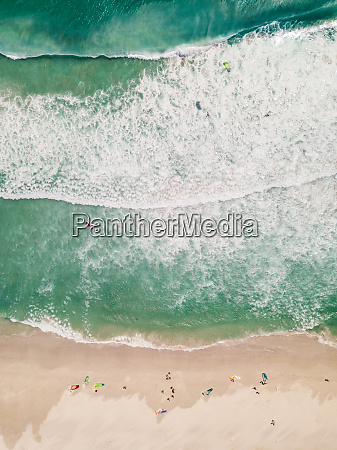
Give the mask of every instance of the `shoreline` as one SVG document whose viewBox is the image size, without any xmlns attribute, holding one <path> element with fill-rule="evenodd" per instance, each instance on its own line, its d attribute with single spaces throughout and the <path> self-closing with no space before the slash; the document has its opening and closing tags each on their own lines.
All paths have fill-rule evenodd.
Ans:
<svg viewBox="0 0 337 450">
<path fill-rule="evenodd" d="M 75 448 L 169 448 L 241 448 L 299 448 L 298 443 L 301 438 L 301 447 L 314 448 L 323 444 L 332 448 L 337 435 L 334 424 L 334 415 L 337 405 L 337 349 L 320 343 L 314 338 L 303 335 L 279 335 L 255 337 L 190 352 L 136 348 L 123 345 L 83 344 L 36 330 L 29 336 L 20 335 L 0 336 L 0 362 L 3 369 L 0 396 L 0 448 L 8 449 Z M 266 386 L 259 384 L 262 372 L 267 373 L 269 380 Z M 95 392 L 92 386 L 98 382 L 105 383 L 104 387 Z M 214 389 L 209 397 L 203 397 L 200 393 L 212 387 Z M 156 417 L 154 411 L 162 408 L 167 409 L 167 413 Z M 72 393 L 67 389 L 73 384 L 79 384 L 80 388 Z M 233 383 L 228 379 L 234 374 L 241 377 Z M 89 386 L 83 387 L 85 376 L 89 376 Z M 171 386 L 175 389 L 174 398 L 167 399 L 172 393 Z M 166 380 L 165 375 L 171 372 L 171 380 Z M 275 420 L 275 426 L 271 425 L 271 420 Z"/>
<path fill-rule="evenodd" d="M 246 334 L 245 336 L 219 339 L 213 342 L 201 342 L 204 340 L 199 336 L 198 344 L 192 345 L 193 339 L 187 342 L 170 343 L 162 335 L 156 336 L 156 340 L 151 340 L 144 337 L 141 332 L 130 335 L 117 335 L 105 340 L 93 337 L 89 339 L 84 337 L 80 332 L 74 331 L 72 329 L 64 331 L 57 328 L 57 325 L 48 322 L 39 324 L 27 321 L 22 322 L 14 319 L 8 319 L 0 318 L 0 338 L 3 336 L 9 337 L 14 335 L 29 336 L 39 333 L 50 335 L 79 344 L 98 345 L 115 347 L 124 346 L 137 349 L 149 349 L 159 351 L 171 351 L 192 352 L 214 348 L 218 346 L 230 346 L 236 343 L 244 343 L 248 340 L 252 339 L 274 337 L 282 337 L 303 336 L 318 341 L 320 344 L 329 346 L 337 349 L 337 336 L 334 336 L 328 328 L 321 329 L 320 333 L 310 330 L 294 330 L 269 332 L 262 332 L 259 334 Z"/>
</svg>

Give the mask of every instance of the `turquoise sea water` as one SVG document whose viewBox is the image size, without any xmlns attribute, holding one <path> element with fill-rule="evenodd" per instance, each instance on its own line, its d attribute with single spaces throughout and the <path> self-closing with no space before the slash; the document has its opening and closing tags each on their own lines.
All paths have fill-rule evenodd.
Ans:
<svg viewBox="0 0 337 450">
<path fill-rule="evenodd" d="M 277 21 L 287 26 L 302 20 L 305 24 L 324 19 L 335 18 L 337 10 L 336 2 L 325 0 L 272 0 L 266 1 L 226 0 L 158 0 L 154 1 L 148 0 L 54 0 L 47 2 L 40 0 L 15 0 L 11 2 L 2 1 L 0 7 L 1 26 L 0 31 L 1 53 L 16 56 L 32 56 L 50 54 L 62 55 L 66 54 L 92 56 L 104 55 L 113 56 L 132 54 L 153 55 L 160 54 L 179 47 L 182 52 L 185 47 L 206 44 L 240 32 Z"/>
<path fill-rule="evenodd" d="M 197 345 L 256 334 L 293 330 L 328 330 L 333 335 L 337 335 L 336 226 L 336 146 L 337 2 L 329 2 L 151 1 L 109 2 L 15 2 L 0 5 L 0 186 L 1 235 L 0 266 L 0 317 L 19 321 L 77 339 L 126 340 L 140 346 L 146 342 Z M 93 238 L 87 228 L 76 238 L 71 236 L 71 213 L 85 213 L 91 217 L 122 218 L 131 211 L 149 219 L 175 217 L 179 214 L 198 214 L 216 221 L 234 212 L 258 221 L 259 237 Z M 222 62 L 229 61 L 232 69 L 227 73 Z"/>
</svg>

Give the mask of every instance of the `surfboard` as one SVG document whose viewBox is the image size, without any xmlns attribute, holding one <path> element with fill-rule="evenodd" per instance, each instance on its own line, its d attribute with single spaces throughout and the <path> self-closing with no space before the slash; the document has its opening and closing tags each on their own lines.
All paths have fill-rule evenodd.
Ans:
<svg viewBox="0 0 337 450">
<path fill-rule="evenodd" d="M 68 389 L 71 391 L 73 391 L 79 388 L 81 386 L 77 385 L 73 385 Z"/>
<path fill-rule="evenodd" d="M 213 388 L 211 388 L 206 391 L 202 392 L 202 395 L 205 396 L 211 395 L 210 394 L 213 390 Z"/>
</svg>

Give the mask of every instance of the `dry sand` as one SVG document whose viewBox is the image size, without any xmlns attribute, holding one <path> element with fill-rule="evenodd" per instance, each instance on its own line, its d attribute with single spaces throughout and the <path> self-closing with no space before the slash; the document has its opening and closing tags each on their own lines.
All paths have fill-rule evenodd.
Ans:
<svg viewBox="0 0 337 450">
<path fill-rule="evenodd" d="M 337 445 L 336 413 L 337 409 L 337 349 L 320 343 L 317 339 L 303 335 L 283 335 L 251 338 L 192 352 L 133 348 L 121 345 L 82 344 L 37 331 L 29 336 L 17 335 L 0 337 L 0 448 L 10 449 L 172 449 L 334 449 Z M 267 385 L 260 385 L 262 371 L 270 377 Z M 92 385 L 98 381 L 106 384 L 95 393 Z M 67 389 L 73 384 L 79 384 L 81 388 L 72 393 Z M 214 391 L 206 398 L 200 392 L 212 387 Z M 166 408 L 168 412 L 159 416 L 153 412 L 160 408 Z M 234 374 L 242 377 L 233 383 L 228 378 Z M 90 378 L 89 386 L 83 387 L 84 380 L 88 374 Z M 165 380 L 165 374 L 171 371 L 171 380 Z M 176 390 L 171 398 L 171 386 Z"/>
</svg>

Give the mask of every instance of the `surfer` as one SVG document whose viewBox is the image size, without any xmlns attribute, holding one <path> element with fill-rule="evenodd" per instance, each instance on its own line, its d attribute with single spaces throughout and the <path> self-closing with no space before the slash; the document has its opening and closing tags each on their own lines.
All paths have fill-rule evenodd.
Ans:
<svg viewBox="0 0 337 450">
<path fill-rule="evenodd" d="M 226 68 L 227 72 L 230 72 L 231 68 L 230 70 L 230 66 L 228 62 L 223 62 L 224 67 Z"/>
</svg>

